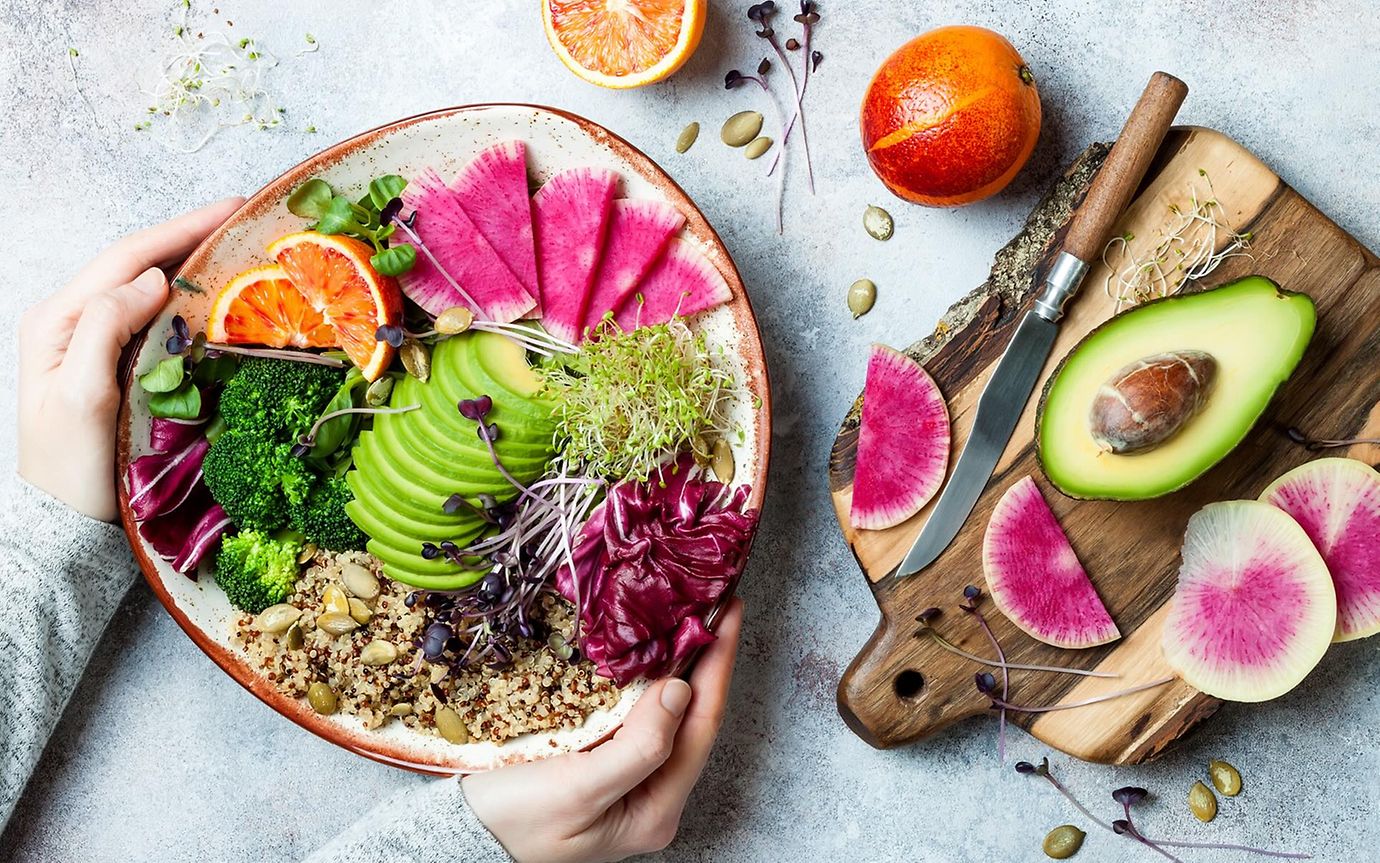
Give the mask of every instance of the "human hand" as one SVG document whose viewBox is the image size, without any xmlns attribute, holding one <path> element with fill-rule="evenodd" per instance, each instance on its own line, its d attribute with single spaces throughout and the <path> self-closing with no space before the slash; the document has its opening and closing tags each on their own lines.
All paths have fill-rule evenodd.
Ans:
<svg viewBox="0 0 1380 863">
<path fill-rule="evenodd" d="M 705 765 L 722 720 L 741 628 L 742 602 L 734 598 L 717 627 L 718 639 L 703 652 L 687 684 L 678 678 L 659 681 L 643 694 L 613 738 L 591 750 L 468 776 L 464 780 L 464 791 L 472 811 L 518 862 L 595 863 L 663 849 L 674 839 L 687 797 Z"/>
<path fill-rule="evenodd" d="M 124 237 L 97 255 L 61 290 L 30 308 L 21 319 L 19 335 L 18 466 L 22 478 L 87 516 L 109 522 L 117 516 L 114 470 L 115 447 L 114 421 L 121 397 L 114 376 L 122 347 L 156 315 L 166 301 L 169 286 L 161 267 L 177 264 L 244 202 L 235 196 Z"/>
</svg>

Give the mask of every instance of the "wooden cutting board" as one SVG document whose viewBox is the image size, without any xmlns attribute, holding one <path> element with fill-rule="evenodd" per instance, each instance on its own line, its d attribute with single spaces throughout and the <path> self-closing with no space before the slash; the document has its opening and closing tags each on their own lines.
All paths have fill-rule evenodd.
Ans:
<svg viewBox="0 0 1380 863">
<path fill-rule="evenodd" d="M 1011 701 L 1026 705 L 1070 703 L 1170 675 L 1160 651 L 1161 626 L 1175 586 L 1180 542 L 1189 516 L 1210 501 L 1256 497 L 1277 475 L 1317 455 L 1288 440 L 1281 430 L 1294 425 L 1319 438 L 1380 437 L 1380 261 L 1236 142 L 1212 129 L 1176 127 L 1165 141 L 1138 195 L 1112 235 L 1133 235 L 1132 246 L 1148 248 L 1173 216 L 1171 206 L 1189 209 L 1191 190 L 1216 196 L 1228 225 L 1250 236 L 1249 256 L 1228 258 L 1200 286 L 1209 288 L 1252 273 L 1267 276 L 1285 288 L 1311 295 L 1318 308 L 1318 328 L 1300 366 L 1252 432 L 1228 458 L 1184 490 L 1156 500 L 1132 503 L 1072 500 L 1055 491 L 1043 476 L 1032 446 L 1037 396 L 1055 365 L 1081 337 L 1113 315 L 1115 303 L 1103 290 L 1109 267 L 1093 266 L 1065 321 L 1036 391 L 970 520 L 946 552 L 925 571 L 905 579 L 887 578 L 925 524 L 930 508 L 886 531 L 856 531 L 848 524 L 861 396 L 844 421 L 830 457 L 829 478 L 838 521 L 883 614 L 878 628 L 844 674 L 838 690 L 839 711 L 852 729 L 874 747 L 908 744 L 969 716 L 996 717 L 972 680 L 983 668 L 915 635 L 915 615 L 934 605 L 946 610 L 934 628 L 964 649 L 990 658 L 995 653 L 975 622 L 956 609 L 965 585 L 984 586 L 980 544 L 994 504 L 1010 485 L 1028 474 L 1035 477 L 1124 636 L 1112 645 L 1081 651 L 1054 649 L 1027 637 L 984 600 L 984 609 L 1011 662 L 1058 665 L 1118 672 L 1117 680 L 1023 671 L 1011 671 Z M 1070 214 L 1108 150 L 1095 144 L 1083 153 L 1032 215 L 1022 233 L 997 255 L 990 280 L 950 309 L 933 334 L 908 349 L 938 382 L 950 406 L 955 458 L 965 441 L 979 394 L 1048 267 Z M 1178 682 L 1088 707 L 1038 714 L 1012 715 L 1010 720 L 1049 745 L 1084 760 L 1128 764 L 1151 759 L 1217 709 L 1219 701 Z M 1380 463 L 1380 446 L 1359 445 L 1329 453 Z"/>
</svg>

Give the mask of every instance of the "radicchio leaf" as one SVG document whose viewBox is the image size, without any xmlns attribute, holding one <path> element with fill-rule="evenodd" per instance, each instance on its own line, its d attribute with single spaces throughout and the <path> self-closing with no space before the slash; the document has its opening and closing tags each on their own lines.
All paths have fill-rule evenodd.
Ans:
<svg viewBox="0 0 1380 863">
<path fill-rule="evenodd" d="M 129 465 L 128 474 L 130 490 L 129 504 L 135 519 L 140 522 L 169 513 L 181 506 L 202 480 L 202 463 L 210 446 L 204 437 L 198 436 L 179 450 L 148 454 L 136 459 Z"/>
<path fill-rule="evenodd" d="M 211 499 L 204 486 L 199 484 L 185 502 L 175 510 L 143 522 L 139 526 L 139 532 L 159 556 L 170 562 L 176 571 L 186 573 L 192 571 L 215 545 L 231 523 L 225 511 Z"/>
</svg>

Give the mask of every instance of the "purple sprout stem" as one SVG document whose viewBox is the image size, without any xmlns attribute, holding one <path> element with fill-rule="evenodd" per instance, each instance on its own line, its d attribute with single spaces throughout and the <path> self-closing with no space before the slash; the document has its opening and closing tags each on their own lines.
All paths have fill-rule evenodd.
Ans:
<svg viewBox="0 0 1380 863">
<path fill-rule="evenodd" d="M 778 148 L 778 159 L 784 151 L 786 144 L 784 113 L 776 96 L 770 89 L 764 77 L 748 75 L 743 75 L 740 80 L 749 80 L 758 84 L 768 96 L 775 112 L 778 125 L 784 132 Z M 784 187 L 784 170 L 777 178 L 776 226 L 778 235 L 784 234 L 783 213 Z"/>
<path fill-rule="evenodd" d="M 204 346 L 206 350 L 254 357 L 276 359 L 322 365 L 336 368 L 340 368 L 346 365 L 345 361 L 305 351 L 297 351 L 266 348 L 257 348 L 208 342 Z"/>
<path fill-rule="evenodd" d="M 1166 685 L 1176 680 L 1174 676 L 1167 677 L 1135 686 L 1127 689 L 1094 697 L 1071 703 L 1042 706 L 1019 705 L 1008 703 L 1004 699 L 991 698 L 993 705 L 1004 710 L 1008 710 L 1022 713 L 1042 713 L 1084 707 Z"/>
<path fill-rule="evenodd" d="M 814 195 L 814 184 L 808 138 L 802 103 L 804 91 L 790 61 L 773 32 L 767 39 L 791 78 L 796 107 L 795 114 L 792 119 L 793 124 L 795 117 L 799 117 L 802 143 L 807 164 L 810 192 Z M 806 42 L 803 48 L 806 76 L 808 76 L 809 56 L 808 29 L 806 29 Z M 782 147 L 784 147 L 791 131 L 792 125 L 782 124 L 783 134 Z"/>
<path fill-rule="evenodd" d="M 1109 832 L 1116 832 L 1111 824 L 1099 818 L 1090 811 L 1058 780 L 1050 772 L 1043 772 L 1043 777 L 1083 815 L 1091 821 Z"/>
<path fill-rule="evenodd" d="M 1009 695 L 1009 673 L 1004 652 L 997 638 L 981 612 L 975 607 L 959 606 L 976 618 L 995 650 L 1001 667 L 1002 681 L 1002 690 L 1001 707 L 999 715 L 998 750 L 999 762 L 1004 764 L 1005 750 L 1005 737 L 1007 714 L 1006 702 Z"/>
<path fill-rule="evenodd" d="M 469 293 L 465 291 L 436 258 L 419 236 L 405 220 L 399 218 L 393 221 L 403 232 L 407 234 L 412 243 L 424 254 L 436 269 L 472 308 L 476 316 L 482 314 L 482 308 Z"/>
<path fill-rule="evenodd" d="M 386 415 L 403 414 L 420 409 L 420 403 L 405 406 L 392 408 L 360 408 L 356 407 L 337 410 L 324 414 L 317 420 L 306 434 L 298 441 L 309 446 L 314 444 L 316 436 L 323 425 L 332 419 L 352 414 L 375 415 Z"/>
<path fill-rule="evenodd" d="M 785 142 L 793 131 L 797 118 L 800 119 L 802 139 L 806 154 L 808 183 L 811 194 L 815 194 L 815 186 L 803 111 L 803 99 L 807 91 L 811 73 L 811 25 L 803 24 L 804 38 L 802 49 L 804 72 L 803 81 L 800 87 L 796 111 L 786 125 L 783 137 L 783 148 L 778 150 L 768 170 L 768 176 L 773 176 L 781 160 Z"/>
<path fill-rule="evenodd" d="M 1296 852 L 1281 852 L 1233 843 L 1201 842 L 1157 839 L 1150 839 L 1142 834 L 1134 823 L 1129 803 L 1123 803 L 1128 832 L 1135 837 L 1153 845 L 1177 848 L 1191 848 L 1242 851 L 1270 857 L 1285 859 L 1313 859 L 1311 854 Z"/>
<path fill-rule="evenodd" d="M 1068 674 L 1080 676 L 1113 679 L 1121 678 L 1118 673 L 1093 671 L 1066 667 L 1016 663 L 1006 663 L 977 655 L 964 650 L 937 633 L 932 629 L 927 628 L 923 631 L 928 634 L 945 650 L 974 662 L 996 668 L 1004 667 L 1005 669 Z"/>
</svg>

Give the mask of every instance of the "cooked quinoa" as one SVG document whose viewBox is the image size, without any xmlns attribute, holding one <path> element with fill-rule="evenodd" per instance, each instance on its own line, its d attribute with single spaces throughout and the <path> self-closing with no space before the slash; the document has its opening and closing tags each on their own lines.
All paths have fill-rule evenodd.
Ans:
<svg viewBox="0 0 1380 863">
<path fill-rule="evenodd" d="M 356 716 L 371 730 L 394 718 L 412 728 L 436 735 L 436 712 L 446 706 L 458 713 L 471 739 L 500 743 L 523 734 L 579 727 L 593 710 L 614 706 L 620 694 L 614 683 L 595 674 L 591 662 L 570 664 L 544 644 L 530 641 L 514 652 L 512 665 L 500 670 L 481 667 L 452 674 L 447 667 L 423 662 L 414 646 L 427 624 L 420 602 L 411 610 L 404 601 L 412 588 L 383 577 L 376 558 L 364 552 L 331 553 L 322 551 L 309 561 L 287 603 L 302 611 L 292 628 L 278 634 L 259 631 L 259 617 L 242 613 L 234 622 L 234 635 L 250 655 L 252 663 L 287 695 L 305 698 L 312 683 L 325 683 L 335 695 L 338 711 Z M 351 632 L 335 636 L 318 627 L 328 586 L 336 598 L 348 597 L 340 576 L 346 563 L 364 566 L 379 580 L 380 592 L 374 600 L 365 602 L 371 616 Z M 574 609 L 557 595 L 544 595 L 537 616 L 554 631 L 569 631 Z M 397 657 L 384 665 L 368 665 L 360 659 L 365 647 L 374 641 L 391 643 Z M 389 654 L 387 647 L 373 647 L 371 653 Z"/>
</svg>

